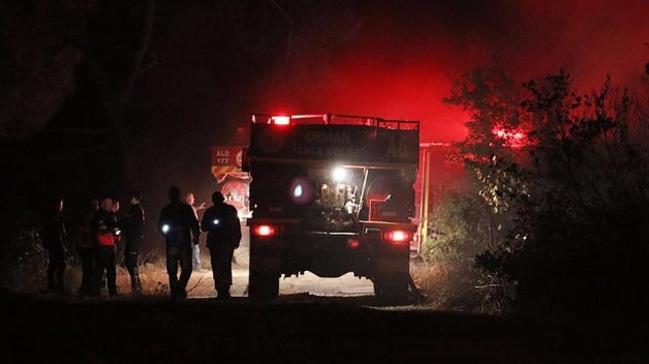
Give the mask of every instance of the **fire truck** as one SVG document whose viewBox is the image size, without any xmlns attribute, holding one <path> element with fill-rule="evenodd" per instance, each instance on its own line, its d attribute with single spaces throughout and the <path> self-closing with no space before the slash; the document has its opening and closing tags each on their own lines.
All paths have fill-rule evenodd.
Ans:
<svg viewBox="0 0 649 364">
<path fill-rule="evenodd" d="M 389 301 L 404 300 L 408 296 L 410 243 L 418 227 L 413 222 L 415 206 L 413 186 L 416 178 L 419 158 L 419 122 L 383 119 L 376 117 L 328 114 L 302 115 L 283 115 L 253 114 L 250 126 L 250 141 L 244 157 L 244 168 L 252 177 L 249 194 L 252 217 L 247 220 L 250 232 L 249 296 L 260 301 L 278 296 L 280 276 L 303 275 L 307 270 L 321 277 L 338 277 L 349 272 L 373 280 L 375 295 Z"/>
</svg>

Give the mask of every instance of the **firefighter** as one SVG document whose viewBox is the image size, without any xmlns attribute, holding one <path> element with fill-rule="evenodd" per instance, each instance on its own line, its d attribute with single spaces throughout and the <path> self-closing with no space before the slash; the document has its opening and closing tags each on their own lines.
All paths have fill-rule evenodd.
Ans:
<svg viewBox="0 0 649 364">
<path fill-rule="evenodd" d="M 67 236 L 62 214 L 64 202 L 62 198 L 57 198 L 47 212 L 48 216 L 43 231 L 43 244 L 49 255 L 49 263 L 47 272 L 48 284 L 48 290 L 60 294 L 64 293 L 64 281 L 65 262 L 66 244 Z"/>
<path fill-rule="evenodd" d="M 115 230 L 120 231 L 120 234 L 115 234 L 115 262 L 123 267 L 125 266 L 125 260 L 124 243 L 121 237 L 122 237 L 121 230 L 123 230 L 123 223 L 122 218 L 120 215 L 120 201 L 117 199 L 113 199 L 111 211 L 115 215 L 116 221 L 116 225 Z"/>
<path fill-rule="evenodd" d="M 200 244 L 194 244 L 192 254 L 192 262 L 193 270 L 197 272 L 203 271 L 201 263 L 200 254 Z M 195 195 L 191 192 L 186 195 L 185 200 L 186 203 L 191 206 L 194 213 L 196 219 L 199 220 L 198 211 L 205 209 L 205 202 L 202 202 L 199 206 L 195 206 Z"/>
<path fill-rule="evenodd" d="M 91 231 L 95 239 L 97 247 L 95 265 L 95 272 L 93 281 L 94 287 L 93 295 L 98 295 L 101 289 L 104 272 L 106 273 L 106 278 L 109 294 L 109 296 L 114 297 L 118 295 L 116 284 L 116 264 L 115 259 L 116 245 L 120 231 L 118 226 L 118 222 L 113 201 L 109 198 L 105 198 L 101 204 L 101 208 L 94 216 L 91 222 Z"/>
<path fill-rule="evenodd" d="M 218 191 L 211 195 L 214 205 L 206 210 L 201 221 L 201 226 L 202 230 L 208 233 L 207 242 L 207 246 L 210 252 L 215 288 L 217 292 L 217 297 L 222 299 L 230 297 L 230 287 L 232 283 L 232 271 L 231 267 L 233 254 L 234 249 L 238 248 L 241 237 L 241 232 L 240 225 L 236 209 L 231 205 L 224 203 L 224 196 Z"/>
<path fill-rule="evenodd" d="M 99 211 L 99 201 L 93 197 L 90 202 L 89 211 L 84 217 L 79 227 L 80 237 L 77 246 L 77 250 L 81 262 L 82 274 L 81 285 L 79 289 L 80 296 L 91 295 L 93 291 L 93 282 L 96 248 L 96 243 L 91 231 L 91 222 L 94 216 Z"/>
<path fill-rule="evenodd" d="M 192 244 L 198 244 L 199 240 L 199 227 L 198 222 L 191 207 L 180 200 L 180 191 L 178 187 L 172 186 L 169 190 L 169 196 L 170 201 L 161 211 L 159 221 L 159 228 L 165 238 L 166 243 L 167 263 L 167 270 L 169 277 L 169 282 L 171 298 L 175 300 L 183 299 L 187 297 L 186 286 L 192 272 Z M 178 276 L 178 267 L 179 263 L 181 268 L 180 279 Z"/>
<path fill-rule="evenodd" d="M 125 247 L 124 251 L 125 259 L 125 264 L 130 276 L 132 293 L 139 294 L 142 288 L 139 275 L 138 262 L 138 256 L 143 240 L 143 227 L 145 219 L 145 214 L 142 205 L 140 204 L 141 192 L 134 190 L 129 193 L 129 205 L 126 216 L 124 220 L 124 227 Z"/>
</svg>

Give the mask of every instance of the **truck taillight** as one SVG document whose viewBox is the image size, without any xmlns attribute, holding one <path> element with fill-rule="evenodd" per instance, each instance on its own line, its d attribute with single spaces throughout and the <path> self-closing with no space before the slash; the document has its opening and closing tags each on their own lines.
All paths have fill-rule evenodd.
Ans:
<svg viewBox="0 0 649 364">
<path fill-rule="evenodd" d="M 252 228 L 253 235 L 254 235 L 258 237 L 272 237 L 277 235 L 279 230 L 276 226 L 270 225 L 257 225 Z"/>
<path fill-rule="evenodd" d="M 352 249 L 356 249 L 360 247 L 360 241 L 357 239 L 348 239 L 347 242 L 347 246 Z"/>
<path fill-rule="evenodd" d="M 290 125 L 291 121 L 291 117 L 289 116 L 272 116 L 271 119 L 273 124 L 283 126 Z"/>
<path fill-rule="evenodd" d="M 383 238 L 387 241 L 396 245 L 400 245 L 408 243 L 412 240 L 412 233 L 408 231 L 402 230 L 392 230 L 383 232 Z"/>
</svg>

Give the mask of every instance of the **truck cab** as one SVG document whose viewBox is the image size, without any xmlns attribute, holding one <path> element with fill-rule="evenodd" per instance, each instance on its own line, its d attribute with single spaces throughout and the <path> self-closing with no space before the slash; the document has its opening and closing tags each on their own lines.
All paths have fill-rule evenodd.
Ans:
<svg viewBox="0 0 649 364">
<path fill-rule="evenodd" d="M 244 158 L 244 169 L 251 174 L 250 195 L 251 217 L 247 222 L 250 228 L 249 296 L 253 299 L 272 299 L 278 295 L 280 276 L 300 275 L 309 271 L 321 277 L 338 277 L 349 272 L 372 280 L 377 297 L 393 300 L 405 299 L 408 294 L 410 245 L 417 227 L 410 221 L 414 216 L 414 184 L 417 172 L 419 147 L 419 122 L 391 120 L 374 117 L 329 114 L 285 115 L 253 114 L 250 126 L 250 143 Z"/>
</svg>

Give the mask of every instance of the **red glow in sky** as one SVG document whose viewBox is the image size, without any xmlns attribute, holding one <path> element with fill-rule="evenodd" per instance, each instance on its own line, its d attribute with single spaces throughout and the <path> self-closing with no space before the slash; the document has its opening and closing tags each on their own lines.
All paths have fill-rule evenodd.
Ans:
<svg viewBox="0 0 649 364">
<path fill-rule="evenodd" d="M 263 83 L 259 106 L 270 112 L 305 113 L 322 113 L 326 112 L 360 114 L 422 121 L 422 141 L 458 141 L 465 136 L 464 122 L 469 118 L 467 113 L 456 107 L 443 104 L 442 98 L 448 96 L 453 81 L 462 73 L 478 65 L 495 64 L 503 66 L 517 82 L 565 69 L 570 73 L 577 87 L 587 90 L 600 86 L 607 73 L 611 74 L 614 82 L 625 83 L 634 74 L 642 74 L 644 65 L 649 59 L 649 50 L 645 44 L 649 39 L 649 1 L 631 0 L 623 4 L 610 0 L 578 0 L 563 2 L 460 2 L 456 5 L 430 3 L 426 5 L 374 3 L 362 9 L 357 31 L 347 43 L 328 49 L 306 37 L 293 40 L 288 66 L 282 62 Z"/>
</svg>

